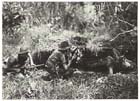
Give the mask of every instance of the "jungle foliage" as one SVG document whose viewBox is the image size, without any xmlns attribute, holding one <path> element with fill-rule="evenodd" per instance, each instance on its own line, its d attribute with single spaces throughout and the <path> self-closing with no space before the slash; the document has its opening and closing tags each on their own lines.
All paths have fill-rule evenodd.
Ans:
<svg viewBox="0 0 140 101">
<path fill-rule="evenodd" d="M 129 59 L 136 63 L 137 63 L 137 26 L 138 2 L 3 2 L 2 14 L 3 40 L 3 59 L 11 54 L 15 54 L 19 51 L 19 47 L 26 45 L 30 47 L 31 51 L 42 50 L 55 49 L 58 43 L 64 40 L 67 40 L 73 36 L 81 36 L 88 39 L 88 45 L 98 45 L 98 43 L 106 43 L 115 48 L 119 50 L 121 54 L 126 56 Z M 15 77 L 11 76 L 7 76 L 3 77 L 3 99 L 138 99 L 138 85 L 137 74 L 136 72 L 128 74 L 121 74 L 121 73 L 110 75 L 99 73 L 85 73 L 81 75 L 75 75 L 67 81 L 63 80 L 50 81 L 43 81 L 40 77 L 45 71 L 31 71 L 30 73 L 33 77 L 27 77 L 23 78 L 18 75 Z"/>
</svg>

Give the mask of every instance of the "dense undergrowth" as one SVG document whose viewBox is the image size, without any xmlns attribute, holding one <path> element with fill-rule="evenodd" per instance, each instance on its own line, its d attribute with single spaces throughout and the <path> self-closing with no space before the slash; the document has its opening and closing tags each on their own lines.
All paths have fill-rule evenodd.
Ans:
<svg viewBox="0 0 140 101">
<path fill-rule="evenodd" d="M 57 48 L 57 44 L 64 40 L 68 40 L 74 36 L 82 36 L 88 39 L 88 48 L 94 48 L 98 50 L 96 46 L 100 45 L 100 42 L 104 43 L 106 41 L 111 39 L 115 40 L 112 45 L 117 46 L 115 47 L 123 46 L 124 52 L 127 51 L 128 59 L 133 60 L 137 60 L 137 12 L 138 2 L 3 2 L 2 22 L 3 30 L 3 47 L 2 45 L 3 53 L 3 59 L 5 59 L 12 54 L 13 56 L 19 52 L 19 48 L 24 46 L 28 46 L 32 52 L 42 50 L 49 50 Z M 18 74 L 14 76 L 13 75 L 3 76 L 3 80 L 2 84 L 3 88 L 2 97 L 4 99 L 138 99 L 138 79 L 136 71 L 130 73 L 124 74 L 118 73 L 111 75 L 106 74 L 102 73 L 92 72 L 84 72 L 81 74 L 75 74 L 67 80 L 61 80 L 63 79 L 48 81 L 43 80 L 42 76 L 46 75 L 47 72 L 40 70 L 34 71 L 29 71 L 30 76 L 23 77 L 22 75 Z"/>
<path fill-rule="evenodd" d="M 107 33 L 105 33 L 102 35 L 95 34 L 94 32 L 86 32 L 82 34 L 74 31 L 68 30 L 62 30 L 52 31 L 48 26 L 48 25 L 35 26 L 31 28 L 27 27 L 26 25 L 22 24 L 21 29 L 16 32 L 14 32 L 20 34 L 19 37 L 16 38 L 11 40 L 11 39 L 5 37 L 5 34 L 3 37 L 3 57 L 6 57 L 10 55 L 10 54 L 14 54 L 18 53 L 20 47 L 24 46 L 28 46 L 29 47 L 31 51 L 44 50 L 49 50 L 57 48 L 58 43 L 59 43 L 65 40 L 69 40 L 72 37 L 77 36 L 81 36 L 87 38 L 88 40 L 92 42 L 96 42 L 104 40 L 108 40 L 112 37 Z M 102 32 L 106 31 L 105 27 L 104 29 L 103 27 Z M 19 40 L 20 38 L 20 42 Z"/>
<path fill-rule="evenodd" d="M 137 74 L 122 74 L 120 73 L 112 75 L 107 75 L 107 74 L 91 72 L 92 73 L 87 73 L 85 72 L 81 74 L 75 74 L 70 78 L 68 80 L 64 80 L 58 79 L 60 80 L 45 81 L 40 77 L 46 74 L 46 72 L 44 71 L 39 70 L 37 71 L 30 71 L 30 76 L 24 77 L 20 76 L 20 74 L 19 74 L 15 76 L 10 75 L 8 76 L 3 76 L 3 99 L 137 99 L 138 97 L 138 85 Z M 8 45 L 4 44 L 3 47 L 3 57 L 8 55 L 11 54 L 15 54 L 18 52 L 18 48 L 22 46 L 28 45 L 32 51 L 49 49 L 53 49 L 57 47 L 57 44 L 63 40 L 67 40 L 71 37 L 76 35 L 83 36 L 89 39 L 93 38 L 98 40 L 105 39 L 109 39 L 109 36 L 105 33 L 104 36 L 95 36 L 94 33 L 85 33 L 81 35 L 80 33 L 76 33 L 72 31 L 68 31 L 66 30 L 55 32 L 51 32 L 47 26 L 48 25 L 42 25 L 39 27 L 25 28 L 24 33 L 25 33 L 18 45 Z"/>
<path fill-rule="evenodd" d="M 108 75 L 100 73 L 91 73 L 75 74 L 68 80 L 61 80 L 63 79 L 48 81 L 44 81 L 40 76 L 45 74 L 44 71 L 35 71 L 32 73 L 32 77 L 26 77 L 22 78 L 22 77 L 18 75 L 15 77 L 11 76 L 3 77 L 3 99 L 137 99 L 138 93 L 138 87 L 137 76 L 133 74 L 122 74 L 120 73 L 112 75 Z"/>
</svg>

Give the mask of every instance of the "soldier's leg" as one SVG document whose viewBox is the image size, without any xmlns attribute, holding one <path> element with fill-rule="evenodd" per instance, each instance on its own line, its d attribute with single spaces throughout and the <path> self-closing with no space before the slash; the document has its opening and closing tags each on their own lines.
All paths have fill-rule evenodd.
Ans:
<svg viewBox="0 0 140 101">
<path fill-rule="evenodd" d="M 51 68 L 47 66 L 45 66 L 46 71 L 49 73 L 44 79 L 47 80 L 51 81 L 50 80 L 58 78 L 56 71 L 54 68 Z"/>
<path fill-rule="evenodd" d="M 68 70 L 64 70 L 63 75 L 63 79 L 67 79 L 71 77 L 73 74 L 75 70 L 74 68 L 69 68 Z"/>
<path fill-rule="evenodd" d="M 59 68 L 57 71 L 57 73 L 58 77 L 63 79 L 64 76 L 66 71 L 62 68 Z"/>
</svg>

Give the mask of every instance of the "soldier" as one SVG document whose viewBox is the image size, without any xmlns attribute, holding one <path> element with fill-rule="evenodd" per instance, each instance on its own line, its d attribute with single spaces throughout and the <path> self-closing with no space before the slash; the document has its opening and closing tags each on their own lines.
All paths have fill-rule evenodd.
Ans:
<svg viewBox="0 0 140 101">
<path fill-rule="evenodd" d="M 12 72 L 13 74 L 20 73 L 20 72 L 24 74 L 25 69 L 26 65 L 27 64 L 34 65 L 31 54 L 30 53 L 27 47 L 22 47 L 21 46 L 20 51 L 17 55 L 8 57 L 7 61 L 5 63 L 5 68 L 3 70 L 4 75 L 5 74 L 9 72 Z"/>
<path fill-rule="evenodd" d="M 71 60 L 69 60 L 70 58 L 70 46 L 68 42 L 69 41 L 65 41 L 61 42 L 58 46 L 58 50 L 57 48 L 49 57 L 47 61 L 45 66 L 47 71 L 50 73 L 46 78 L 46 80 L 50 80 L 54 78 L 65 78 L 73 72 L 73 69 L 70 68 L 70 66 L 72 62 L 72 60 L 74 60 L 76 57 L 76 55 L 73 55 L 72 59 L 71 57 Z"/>
</svg>

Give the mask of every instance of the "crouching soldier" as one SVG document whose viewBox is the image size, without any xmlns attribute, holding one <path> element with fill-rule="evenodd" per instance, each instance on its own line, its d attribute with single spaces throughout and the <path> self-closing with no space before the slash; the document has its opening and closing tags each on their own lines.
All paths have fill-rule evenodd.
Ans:
<svg viewBox="0 0 140 101">
<path fill-rule="evenodd" d="M 5 68 L 3 68 L 3 74 L 7 74 L 9 72 L 14 74 L 19 73 L 25 74 L 25 69 L 27 65 L 34 65 L 31 55 L 27 47 L 22 47 L 21 46 L 20 51 L 16 56 L 12 56 L 8 57 L 7 61 L 3 62 L 5 63 Z"/>
<path fill-rule="evenodd" d="M 70 67 L 70 66 L 72 62 L 72 59 L 73 61 L 76 57 L 75 54 L 72 58 L 71 56 L 71 60 L 69 60 L 70 58 L 70 46 L 68 42 L 69 41 L 65 41 L 61 42 L 58 46 L 58 49 L 57 49 L 51 54 L 46 62 L 45 69 L 46 67 L 46 69 L 49 73 L 49 75 L 45 78 L 43 79 L 48 80 L 50 80 L 56 78 L 60 78 L 65 79 L 71 75 L 73 75 L 71 74 L 75 71 L 71 68 Z"/>
</svg>

